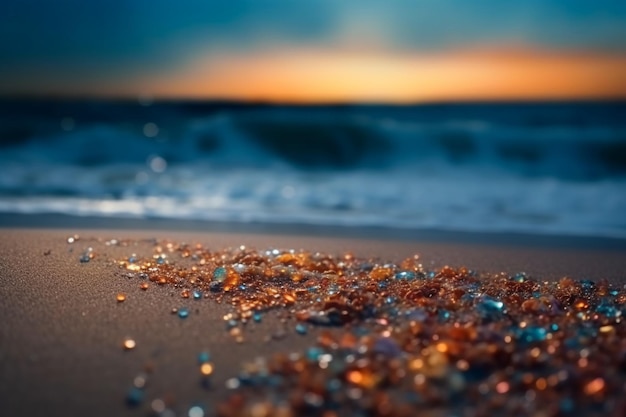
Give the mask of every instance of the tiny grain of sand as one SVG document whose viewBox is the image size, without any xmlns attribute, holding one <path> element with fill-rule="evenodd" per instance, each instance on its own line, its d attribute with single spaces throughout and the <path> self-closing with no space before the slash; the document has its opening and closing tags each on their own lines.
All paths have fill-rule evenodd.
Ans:
<svg viewBox="0 0 626 417">
<path fill-rule="evenodd" d="M 427 266 L 464 266 L 481 271 L 513 273 L 523 271 L 541 280 L 554 280 L 566 276 L 596 280 L 605 279 L 620 285 L 626 284 L 626 257 L 621 249 L 569 249 L 461 243 L 401 242 L 312 237 L 198 233 L 182 233 L 167 231 L 3 229 L 0 244 L 0 361 L 0 415 L 31 416 L 101 416 L 146 415 L 143 411 L 127 408 L 125 398 L 134 378 L 150 367 L 154 373 L 148 380 L 151 397 L 170 399 L 181 413 L 190 404 L 200 402 L 210 408 L 226 395 L 225 381 L 236 374 L 242 362 L 280 350 L 290 352 L 309 346 L 319 332 L 313 327 L 305 337 L 292 332 L 279 340 L 265 341 L 279 326 L 279 317 L 268 313 L 263 321 L 246 330 L 244 343 L 236 344 L 225 329 L 223 317 L 229 310 L 227 305 L 181 299 L 179 294 L 167 288 L 141 289 L 138 282 L 124 277 L 110 259 L 126 256 L 135 250 L 129 248 L 106 246 L 103 242 L 109 239 L 141 239 L 152 238 L 201 243 L 217 249 L 242 245 L 259 248 L 290 248 L 337 253 L 349 251 L 359 256 L 398 261 L 418 252 Z M 204 349 L 210 349 L 215 367 L 210 388 L 202 386 L 196 357 Z M 183 320 L 171 313 L 171 308 L 189 307 L 190 318 Z M 79 259 L 87 247 L 94 247 L 95 258 L 82 264 Z M 136 343 L 133 349 L 124 349 L 123 343 L 128 337 Z M 81 238 L 69 245 L 67 238 L 76 233 Z M 125 300 L 118 301 L 118 294 L 124 294 Z"/>
</svg>

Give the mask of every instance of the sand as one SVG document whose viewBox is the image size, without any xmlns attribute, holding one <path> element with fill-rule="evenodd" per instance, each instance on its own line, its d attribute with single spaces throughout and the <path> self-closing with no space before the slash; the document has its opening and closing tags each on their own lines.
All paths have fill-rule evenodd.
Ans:
<svg viewBox="0 0 626 417">
<path fill-rule="evenodd" d="M 283 340 L 265 341 L 279 326 L 278 318 L 267 314 L 262 323 L 249 325 L 245 332 L 246 342 L 236 345 L 225 330 L 223 315 L 230 310 L 226 306 L 206 301 L 184 300 L 170 289 L 154 287 L 145 292 L 139 289 L 138 281 L 126 278 L 108 260 L 133 253 L 134 249 L 106 246 L 102 241 L 114 238 L 153 238 L 202 243 L 215 248 L 244 245 L 260 248 L 301 248 L 314 251 L 339 252 L 350 251 L 360 256 L 376 256 L 393 262 L 418 252 L 428 266 L 464 266 L 481 271 L 526 272 L 537 278 L 552 280 L 568 275 L 574 278 L 605 279 L 621 285 L 626 284 L 626 257 L 623 245 L 598 246 L 592 241 L 575 244 L 526 245 L 515 241 L 491 243 L 480 238 L 476 244 L 466 237 L 448 242 L 437 239 L 410 241 L 349 239 L 270 234 L 176 232 L 171 230 L 9 229 L 0 229 L 0 313 L 4 321 L 0 327 L 0 415 L 31 416 L 79 416 L 144 415 L 152 397 L 171 397 L 175 402 L 174 409 L 182 414 L 191 404 L 200 403 L 210 408 L 226 395 L 224 380 L 236 375 L 241 362 L 279 350 L 290 352 L 310 345 L 319 330 L 313 329 L 305 337 L 290 331 Z M 140 410 L 127 408 L 124 399 L 135 378 L 148 362 L 154 367 L 146 389 L 146 400 Z M 216 366 L 211 388 L 202 387 L 196 357 L 204 348 L 211 351 Z M 88 263 L 79 263 L 80 254 L 88 245 L 94 247 L 97 257 Z M 182 320 L 170 313 L 172 307 L 191 307 L 190 318 Z M 121 345 L 124 337 L 132 337 L 138 344 L 133 351 L 124 351 Z M 69 245 L 65 240 L 76 232 L 82 237 L 78 242 Z M 128 297 L 123 303 L 116 302 L 116 295 L 122 291 Z"/>
</svg>

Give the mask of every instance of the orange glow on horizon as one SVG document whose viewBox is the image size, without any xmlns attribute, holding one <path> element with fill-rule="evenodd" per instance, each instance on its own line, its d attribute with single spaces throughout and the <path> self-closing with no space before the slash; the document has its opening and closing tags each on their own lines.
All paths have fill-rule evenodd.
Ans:
<svg viewBox="0 0 626 417">
<path fill-rule="evenodd" d="M 156 97 L 213 98 L 294 102 L 398 102 L 498 100 L 626 99 L 626 54 L 545 52 L 528 49 L 506 51 L 486 51 L 476 50 L 427 54 L 352 53 L 312 50 L 284 50 L 235 54 L 231 53 L 220 53 L 197 59 L 173 74 L 139 80 L 118 93 L 128 95 L 128 91 L 139 89 Z"/>
</svg>

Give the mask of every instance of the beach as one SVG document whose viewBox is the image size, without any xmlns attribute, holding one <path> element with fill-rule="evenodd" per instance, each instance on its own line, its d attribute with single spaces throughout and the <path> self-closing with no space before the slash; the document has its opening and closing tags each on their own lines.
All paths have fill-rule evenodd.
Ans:
<svg viewBox="0 0 626 417">
<path fill-rule="evenodd" d="M 466 235 L 459 244 L 452 239 L 401 240 L 303 236 L 295 234 L 262 234 L 161 230 L 50 228 L 4 228 L 0 252 L 0 311 L 2 315 L 0 363 L 0 410 L 7 415 L 146 415 L 153 398 L 168 398 L 172 409 L 181 415 L 194 404 L 201 404 L 211 416 L 217 404 L 227 397 L 226 381 L 236 375 L 242 363 L 278 351 L 289 353 L 301 350 L 312 344 L 322 329 L 312 326 L 305 336 L 292 331 L 296 321 L 282 323 L 279 314 L 267 313 L 261 322 L 246 324 L 243 343 L 235 343 L 225 327 L 223 316 L 231 310 L 226 303 L 217 304 L 208 300 L 183 299 L 171 288 L 154 286 L 142 291 L 136 278 L 127 278 L 115 261 L 135 252 L 150 251 L 149 239 L 203 244 L 216 250 L 243 245 L 260 249 L 301 249 L 339 254 L 349 252 L 359 256 L 396 262 L 418 253 L 423 263 L 433 268 L 465 266 L 478 271 L 516 273 L 522 271 L 539 280 L 555 281 L 567 275 L 575 279 L 606 280 L 620 286 L 626 284 L 624 248 L 618 244 L 600 246 L 592 240 L 586 248 L 583 239 L 574 248 L 566 244 L 534 245 L 482 241 L 473 245 Z M 135 378 L 146 373 L 145 396 L 137 407 L 129 407 L 126 400 Z M 214 370 L 207 385 L 198 371 L 197 354 L 205 350 L 210 351 Z M 182 321 L 171 309 L 189 307 L 189 317 Z M 94 256 L 89 262 L 79 262 L 87 247 L 92 247 Z M 125 338 L 133 338 L 137 347 L 125 351 L 122 345 Z M 283 327 L 288 330 L 280 338 L 270 337 Z M 80 238 L 71 244 L 67 240 L 75 234 Z M 121 292 L 126 298 L 122 303 L 115 299 Z M 126 240 L 130 246 L 110 244 Z"/>
<path fill-rule="evenodd" d="M 295 2 L 192 2 L 178 8 L 170 2 L 29 2 L 6 0 L 0 15 L 0 73 L 0 184 L 0 417 L 88 416 L 203 417 L 626 417 L 626 6 L 617 2 L 480 2 Z"/>
<path fill-rule="evenodd" d="M 433 415 L 534 415 L 547 408 L 549 415 L 604 415 L 622 410 L 623 356 L 626 249 L 623 147 L 624 103 L 462 103 L 303 105 L 177 100 L 8 99 L 0 100 L 0 234 L 0 314 L 0 415 L 124 415 L 249 417 L 311 415 L 350 415 L 413 416 L 416 410 Z"/>
</svg>

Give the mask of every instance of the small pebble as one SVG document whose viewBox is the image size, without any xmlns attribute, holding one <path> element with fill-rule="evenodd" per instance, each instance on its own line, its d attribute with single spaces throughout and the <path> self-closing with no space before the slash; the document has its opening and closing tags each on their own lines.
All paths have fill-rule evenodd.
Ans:
<svg viewBox="0 0 626 417">
<path fill-rule="evenodd" d="M 209 362 L 205 362 L 207 363 L 203 363 L 200 367 L 200 371 L 203 376 L 210 376 L 213 372 L 213 365 Z"/>
<path fill-rule="evenodd" d="M 123 348 L 126 350 L 131 350 L 135 348 L 136 346 L 136 341 L 130 338 L 128 338 L 123 341 Z"/>
<path fill-rule="evenodd" d="M 144 398 L 144 394 L 143 390 L 136 387 L 132 387 L 128 392 L 126 398 L 127 405 L 131 407 L 135 407 L 139 406 L 142 402 Z"/>
<path fill-rule="evenodd" d="M 298 323 L 295 327 L 296 332 L 301 335 L 306 335 L 308 331 L 308 330 L 307 326 L 301 323 Z"/>
<path fill-rule="evenodd" d="M 166 408 L 165 402 L 162 399 L 159 398 L 155 399 L 151 402 L 151 410 L 157 414 L 161 414 Z"/>
<path fill-rule="evenodd" d="M 225 384 L 226 388 L 232 390 L 236 389 L 240 387 L 240 382 L 238 378 L 231 378 L 227 380 Z"/>
<path fill-rule="evenodd" d="M 198 362 L 200 365 L 205 363 L 209 362 L 211 357 L 209 352 L 207 351 L 203 351 L 198 354 Z"/>
<path fill-rule="evenodd" d="M 134 387 L 142 389 L 145 388 L 147 381 L 147 376 L 144 374 L 138 374 L 133 380 L 133 385 Z"/>
<path fill-rule="evenodd" d="M 203 417 L 205 416 L 205 412 L 203 408 L 199 406 L 194 406 L 190 408 L 188 412 L 188 417 Z"/>
</svg>

